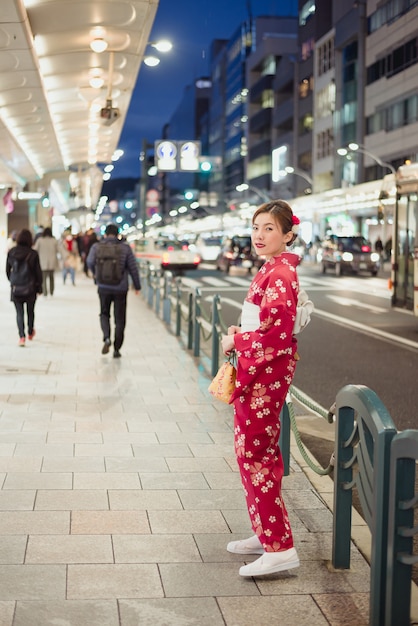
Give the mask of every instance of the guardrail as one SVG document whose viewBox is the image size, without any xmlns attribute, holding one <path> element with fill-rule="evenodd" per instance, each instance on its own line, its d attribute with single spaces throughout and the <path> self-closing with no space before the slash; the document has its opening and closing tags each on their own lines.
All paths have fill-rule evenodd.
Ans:
<svg viewBox="0 0 418 626">
<path fill-rule="evenodd" d="M 370 626 L 406 626 L 410 624 L 411 578 L 412 564 L 418 562 L 418 557 L 413 555 L 412 539 L 418 528 L 414 526 L 414 505 L 418 503 L 418 495 L 414 493 L 415 483 L 415 462 L 418 458 L 418 431 L 405 431 L 399 434 L 386 408 L 372 390 L 360 385 L 348 385 L 338 392 L 335 404 L 328 411 L 316 403 L 292 386 L 281 414 L 281 430 L 280 443 L 286 476 L 289 472 L 291 431 L 304 458 L 313 470 L 322 475 L 331 473 L 334 467 L 334 505 L 332 562 L 335 569 L 349 569 L 350 562 L 352 494 L 357 489 L 364 517 L 372 536 L 370 567 Z M 222 303 L 219 295 L 213 295 L 210 315 L 206 315 L 202 307 L 200 290 L 182 290 L 181 280 L 166 272 L 163 276 L 150 268 L 140 270 L 143 290 L 149 304 L 161 318 L 162 302 L 162 320 L 172 328 L 172 311 L 175 310 L 174 331 L 177 336 L 181 335 L 184 321 L 187 347 L 197 358 L 201 357 L 201 336 L 207 342 L 211 341 L 210 374 L 214 377 L 219 367 L 221 335 L 227 331 L 221 315 Z M 312 412 L 336 424 L 335 461 L 332 457 L 327 468 L 316 466 L 304 448 L 297 428 L 293 403 L 293 398 Z"/>
</svg>

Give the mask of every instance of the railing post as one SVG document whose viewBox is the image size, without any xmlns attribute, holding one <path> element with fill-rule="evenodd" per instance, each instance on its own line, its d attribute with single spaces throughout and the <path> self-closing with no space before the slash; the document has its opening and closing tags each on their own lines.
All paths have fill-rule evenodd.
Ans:
<svg viewBox="0 0 418 626">
<path fill-rule="evenodd" d="M 220 302 L 220 297 L 218 293 L 213 296 L 212 307 L 212 353 L 211 372 L 212 376 L 215 376 L 219 368 L 219 338 L 220 332 L 219 326 L 220 320 L 218 307 Z"/>
<path fill-rule="evenodd" d="M 287 401 L 285 401 L 280 414 L 280 419 L 281 425 L 279 441 L 279 447 L 282 455 L 284 467 L 284 475 L 288 477 L 290 470 L 290 435 L 291 431 L 289 409 Z"/>
<path fill-rule="evenodd" d="M 353 472 L 350 463 L 353 451 L 350 445 L 344 446 L 344 442 L 348 441 L 354 429 L 354 410 L 350 407 L 342 407 L 337 411 L 334 479 L 334 505 L 333 528 L 333 542 L 332 563 L 335 568 L 346 569 L 350 567 L 351 530 L 352 516 L 352 489 L 346 487 L 352 484 Z"/>
<path fill-rule="evenodd" d="M 147 299 L 149 307 L 151 308 L 153 307 L 154 291 L 154 282 L 155 270 L 150 268 L 149 271 L 149 278 Z"/>
<path fill-rule="evenodd" d="M 166 324 L 170 326 L 171 320 L 171 290 L 172 292 L 171 274 L 165 271 L 164 276 L 164 280 L 163 303 L 163 319 Z"/>
<path fill-rule="evenodd" d="M 194 356 L 199 358 L 200 354 L 200 340 L 201 324 L 200 320 L 201 312 L 201 304 L 200 306 L 201 298 L 201 292 L 199 288 L 195 288 L 194 309 L 194 325 L 193 323 L 194 331 Z"/>
<path fill-rule="evenodd" d="M 181 293 L 180 284 L 181 284 L 177 279 L 176 282 L 176 332 L 175 330 L 176 336 L 180 336 L 181 332 Z"/>
<path fill-rule="evenodd" d="M 161 271 L 157 271 L 159 272 L 156 272 L 156 282 L 155 303 L 155 310 L 158 317 L 160 312 L 161 292 Z"/>
<path fill-rule="evenodd" d="M 388 542 L 387 555 L 386 598 L 385 626 L 409 626 L 411 619 L 411 584 L 412 566 L 417 562 L 418 557 L 414 555 L 414 537 L 417 531 L 414 527 L 415 487 L 416 460 L 418 456 L 418 430 L 406 430 L 394 436 L 391 446 L 391 459 L 389 489 Z"/>
<path fill-rule="evenodd" d="M 193 322 L 194 324 L 193 315 L 194 304 L 193 297 L 193 293 L 189 291 L 188 298 L 188 318 L 187 323 L 188 321 L 187 345 L 187 349 L 191 350 L 193 346 Z"/>
</svg>

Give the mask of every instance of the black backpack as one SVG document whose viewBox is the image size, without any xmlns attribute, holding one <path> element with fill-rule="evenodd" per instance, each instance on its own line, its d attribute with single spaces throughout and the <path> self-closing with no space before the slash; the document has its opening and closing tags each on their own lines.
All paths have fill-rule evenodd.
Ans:
<svg viewBox="0 0 418 626">
<path fill-rule="evenodd" d="M 95 280 L 97 284 L 100 284 L 112 286 L 117 285 L 121 282 L 123 274 L 121 259 L 122 249 L 119 243 L 112 244 L 107 242 L 105 243 L 98 243 L 96 251 Z"/>
<path fill-rule="evenodd" d="M 30 269 L 28 262 L 30 252 L 22 259 L 13 258 L 11 267 L 10 278 L 10 282 L 13 295 L 20 297 L 26 297 L 35 292 L 35 283 L 33 274 Z"/>
</svg>

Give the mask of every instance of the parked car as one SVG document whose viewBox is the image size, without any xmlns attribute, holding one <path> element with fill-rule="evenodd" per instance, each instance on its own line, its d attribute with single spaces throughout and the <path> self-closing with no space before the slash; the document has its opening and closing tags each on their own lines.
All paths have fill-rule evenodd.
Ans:
<svg viewBox="0 0 418 626">
<path fill-rule="evenodd" d="M 199 255 L 203 261 L 216 261 L 221 251 L 222 243 L 222 237 L 214 236 L 199 236 L 194 244 L 196 251 Z"/>
<path fill-rule="evenodd" d="M 195 251 L 190 250 L 187 244 L 176 240 L 165 238 L 136 238 L 130 242 L 136 257 L 139 261 L 147 262 L 157 269 L 168 270 L 176 274 L 179 274 L 186 270 L 196 269 L 199 265 L 201 258 Z"/>
<path fill-rule="evenodd" d="M 264 262 L 264 259 L 256 255 L 252 249 L 251 237 L 248 235 L 234 235 L 224 241 L 221 251 L 216 261 L 216 268 L 228 274 L 231 267 L 238 267 L 247 270 L 250 274 L 253 267 L 260 268 Z"/>
<path fill-rule="evenodd" d="M 319 257 L 323 274 L 329 269 L 334 269 L 337 276 L 347 273 L 370 272 L 374 277 L 378 273 L 380 265 L 380 257 L 379 253 L 373 252 L 371 244 L 368 240 L 361 236 L 341 236 L 331 235 L 327 240 L 323 241 L 320 250 Z"/>
</svg>

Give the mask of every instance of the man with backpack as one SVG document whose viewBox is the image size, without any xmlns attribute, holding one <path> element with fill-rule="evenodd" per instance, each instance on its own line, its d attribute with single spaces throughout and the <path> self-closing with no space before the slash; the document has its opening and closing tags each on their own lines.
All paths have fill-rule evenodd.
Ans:
<svg viewBox="0 0 418 626">
<path fill-rule="evenodd" d="M 129 245 L 118 238 L 119 231 L 117 226 L 111 223 L 106 227 L 104 240 L 94 244 L 91 248 L 87 257 L 87 266 L 90 270 L 98 287 L 98 291 L 100 302 L 100 323 L 103 334 L 103 341 L 102 354 L 106 354 L 110 351 L 111 341 L 110 314 L 112 302 L 115 326 L 115 330 L 113 346 L 114 350 L 113 354 L 114 358 L 121 358 L 120 349 L 123 343 L 126 318 L 127 293 L 129 288 L 129 275 L 131 276 L 136 294 L 140 291 L 141 287 L 138 269 L 135 257 Z"/>
</svg>

